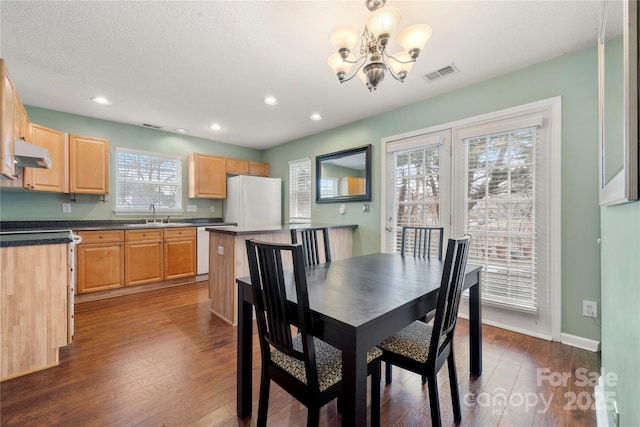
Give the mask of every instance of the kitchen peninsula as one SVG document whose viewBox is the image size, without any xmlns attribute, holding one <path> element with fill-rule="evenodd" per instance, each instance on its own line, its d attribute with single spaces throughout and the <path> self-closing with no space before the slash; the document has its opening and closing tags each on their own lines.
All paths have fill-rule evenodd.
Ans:
<svg viewBox="0 0 640 427">
<path fill-rule="evenodd" d="M 290 229 L 296 229 L 314 227 L 328 227 L 332 261 L 352 257 L 352 248 L 353 232 L 358 225 L 348 225 L 304 224 L 284 226 L 260 227 L 240 227 L 232 226 L 208 227 L 209 235 L 209 286 L 211 306 L 210 310 L 214 314 L 233 325 L 237 325 L 237 278 L 249 275 L 246 251 L 245 240 L 254 239 L 277 243 L 291 243 Z M 283 260 L 286 266 L 288 261 L 290 267 L 291 260 Z M 320 241 L 320 251 L 325 250 Z"/>
</svg>

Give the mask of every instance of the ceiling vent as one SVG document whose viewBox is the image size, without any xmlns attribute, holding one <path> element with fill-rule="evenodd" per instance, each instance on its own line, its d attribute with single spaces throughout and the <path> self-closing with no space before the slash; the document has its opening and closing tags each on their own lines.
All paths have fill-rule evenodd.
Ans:
<svg viewBox="0 0 640 427">
<path fill-rule="evenodd" d="M 141 123 L 141 126 L 146 128 L 157 129 L 162 129 L 162 127 L 157 125 L 154 125 L 146 123 Z"/>
<path fill-rule="evenodd" d="M 452 62 L 452 64 L 434 71 L 428 73 L 423 76 L 429 81 L 433 81 L 449 75 L 455 74 L 459 72 L 458 68 Z"/>
</svg>

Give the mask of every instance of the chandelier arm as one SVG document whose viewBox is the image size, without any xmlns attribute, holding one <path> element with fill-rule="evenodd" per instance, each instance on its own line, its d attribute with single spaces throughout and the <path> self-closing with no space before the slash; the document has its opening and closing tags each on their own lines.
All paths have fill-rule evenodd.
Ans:
<svg viewBox="0 0 640 427">
<path fill-rule="evenodd" d="M 392 57 L 394 56 L 386 55 L 382 56 L 382 62 L 386 64 L 384 65 L 387 65 L 387 69 L 392 77 L 396 80 L 401 82 L 405 81 L 404 80 L 397 76 L 393 70 L 393 67 L 389 66 L 387 62 L 388 61 L 383 60 L 385 59 L 385 56 L 388 58 L 393 58 L 394 60 L 396 59 Z M 409 62 L 413 62 L 415 61 L 411 61 Z"/>
<path fill-rule="evenodd" d="M 366 58 L 366 55 L 364 55 L 359 58 L 358 57 L 355 61 L 351 61 L 347 59 L 343 59 L 343 62 L 352 63 L 350 64 L 355 64 L 359 63 L 362 59 Z"/>
<path fill-rule="evenodd" d="M 387 51 L 383 51 L 383 56 L 390 58 L 399 63 L 404 64 L 413 63 L 417 62 L 417 58 L 407 61 L 403 61 L 398 59 L 394 56 L 389 54 L 385 52 Z"/>
<path fill-rule="evenodd" d="M 342 83 L 347 82 L 354 78 L 358 73 L 364 66 L 366 63 L 366 61 L 364 61 L 356 70 L 351 76 L 340 81 Z"/>
</svg>

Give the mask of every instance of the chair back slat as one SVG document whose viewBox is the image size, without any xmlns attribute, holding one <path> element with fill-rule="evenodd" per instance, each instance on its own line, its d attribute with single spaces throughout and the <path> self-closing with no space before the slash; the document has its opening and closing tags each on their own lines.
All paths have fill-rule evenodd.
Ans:
<svg viewBox="0 0 640 427">
<path fill-rule="evenodd" d="M 269 363 L 271 354 L 271 346 L 282 352 L 305 362 L 308 386 L 317 387 L 318 382 L 313 337 L 309 333 L 311 320 L 302 245 L 298 244 L 275 244 L 252 239 L 246 241 L 248 260 L 263 364 Z M 286 290 L 285 274 L 281 257 L 284 252 L 290 253 L 293 263 L 293 271 L 297 303 L 296 310 L 291 310 L 287 297 Z M 295 324 L 302 335 L 303 351 L 296 350 L 293 346 L 292 328 Z"/>
<path fill-rule="evenodd" d="M 439 227 L 402 226 L 401 251 L 401 255 L 411 254 L 415 257 L 426 258 L 431 259 L 437 244 L 437 255 L 438 259 L 442 260 L 444 228 Z"/>
<path fill-rule="evenodd" d="M 310 266 L 317 265 L 323 262 L 331 262 L 331 256 L 328 229 L 325 227 L 316 227 L 314 228 L 307 228 L 291 229 L 291 240 L 293 244 L 298 243 L 298 233 L 300 236 L 305 266 Z M 322 233 L 322 236 L 324 248 L 324 261 L 322 261 L 319 246 L 319 240 L 318 233 Z"/>
<path fill-rule="evenodd" d="M 437 355 L 446 346 L 452 341 L 463 287 L 469 247 L 470 237 L 456 239 L 449 239 L 437 304 L 433 330 L 430 345 L 430 354 Z M 443 335 L 447 338 L 441 342 Z M 438 359 L 435 356 L 433 360 Z"/>
</svg>

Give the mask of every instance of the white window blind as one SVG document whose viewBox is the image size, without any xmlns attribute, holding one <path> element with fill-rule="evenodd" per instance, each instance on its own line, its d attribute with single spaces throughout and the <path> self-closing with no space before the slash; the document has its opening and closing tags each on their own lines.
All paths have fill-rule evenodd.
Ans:
<svg viewBox="0 0 640 427">
<path fill-rule="evenodd" d="M 303 158 L 305 159 L 294 160 L 289 162 L 289 183 L 290 187 L 289 192 L 289 222 L 294 223 L 307 222 L 311 221 L 311 158 Z"/>
<path fill-rule="evenodd" d="M 180 157 L 172 156 L 149 152 L 117 148 L 116 153 L 117 170 L 116 191 L 116 211 L 135 212 L 149 211 L 150 205 L 154 204 L 156 211 L 169 212 L 182 212 L 182 184 L 181 161 Z"/>
<path fill-rule="evenodd" d="M 393 169 L 395 212 L 396 221 L 395 234 L 388 239 L 391 252 L 400 252 L 402 226 L 439 226 L 440 222 L 440 155 L 440 143 L 435 143 L 417 148 L 411 148 L 401 151 L 387 150 L 393 153 L 395 164 Z"/>
<path fill-rule="evenodd" d="M 528 127 L 516 129 L 509 125 L 506 131 L 482 134 L 482 129 L 475 129 L 476 135 L 470 136 L 472 132 L 465 131 L 462 137 L 465 156 L 466 182 L 464 233 L 472 236 L 469 257 L 469 262 L 483 265 L 482 278 L 482 298 L 484 303 L 527 312 L 536 312 L 538 307 L 537 298 L 537 216 L 536 212 L 537 156 L 539 141 L 539 127 L 530 123 Z"/>
</svg>

